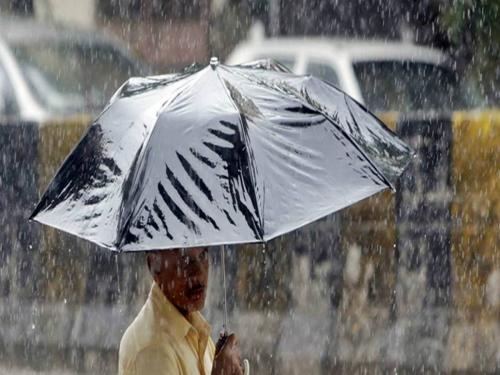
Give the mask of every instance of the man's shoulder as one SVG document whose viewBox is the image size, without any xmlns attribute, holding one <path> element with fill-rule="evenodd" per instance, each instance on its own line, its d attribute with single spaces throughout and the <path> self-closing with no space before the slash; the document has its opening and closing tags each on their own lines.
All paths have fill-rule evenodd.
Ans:
<svg viewBox="0 0 500 375">
<path fill-rule="evenodd" d="M 152 309 L 148 306 L 149 302 L 148 300 L 139 313 L 123 334 L 120 344 L 119 354 L 120 360 L 125 362 L 134 360 L 137 354 L 149 348 L 153 348 L 162 341 L 162 337 L 161 332 L 158 328 L 154 318 Z"/>
</svg>

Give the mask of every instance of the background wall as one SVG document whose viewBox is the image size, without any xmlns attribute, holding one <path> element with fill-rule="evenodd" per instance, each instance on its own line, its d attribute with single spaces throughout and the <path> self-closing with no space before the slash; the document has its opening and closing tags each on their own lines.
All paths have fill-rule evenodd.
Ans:
<svg viewBox="0 0 500 375">
<path fill-rule="evenodd" d="M 239 246 L 229 250 L 228 265 L 231 327 L 241 335 L 243 348 L 259 373 L 301 373 L 308 371 L 329 373 L 335 367 L 348 373 L 354 369 L 377 368 L 423 369 L 427 371 L 498 371 L 500 367 L 500 313 L 498 273 L 500 268 L 498 218 L 500 209 L 497 183 L 500 112 L 425 116 L 401 115 L 392 125 L 417 153 L 395 193 L 386 192 L 290 234 L 279 238 L 266 245 Z M 0 128 L 0 190 L 2 197 L 0 251 L 0 289 L 3 297 L 0 306 L 0 362 L 45 367 L 61 366 L 82 372 L 112 373 L 116 371 L 117 349 L 121 334 L 143 304 L 150 285 L 143 254 L 111 254 L 85 242 L 26 221 L 37 199 L 60 163 L 86 128 L 88 120 L 66 123 L 34 124 L 3 124 Z M 221 286 L 218 251 L 213 251 L 211 285 L 206 313 L 214 327 L 214 336 L 222 325 Z"/>
</svg>

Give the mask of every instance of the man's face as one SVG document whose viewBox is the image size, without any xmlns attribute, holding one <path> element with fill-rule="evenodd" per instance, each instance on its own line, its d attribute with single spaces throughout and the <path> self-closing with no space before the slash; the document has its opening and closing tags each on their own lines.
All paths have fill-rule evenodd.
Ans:
<svg viewBox="0 0 500 375">
<path fill-rule="evenodd" d="M 159 251 L 152 253 L 149 261 L 154 278 L 167 298 L 184 314 L 202 309 L 205 301 L 209 270 L 208 250 L 205 246 L 196 248 Z"/>
</svg>

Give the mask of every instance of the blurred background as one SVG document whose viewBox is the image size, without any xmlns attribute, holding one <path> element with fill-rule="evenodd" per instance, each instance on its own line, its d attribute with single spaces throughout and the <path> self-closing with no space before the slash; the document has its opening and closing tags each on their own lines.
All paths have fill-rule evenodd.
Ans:
<svg viewBox="0 0 500 375">
<path fill-rule="evenodd" d="M 207 64 L 212 55 L 231 65 L 263 58 L 276 59 L 297 74 L 312 74 L 337 86 L 370 109 L 412 146 L 416 154 L 395 193 L 386 192 L 262 246 L 240 246 L 229 255 L 230 327 L 239 333 L 243 351 L 258 374 L 347 373 L 500 373 L 500 109 L 500 3 L 496 0 L 363 0 L 0 0 L 0 373 L 116 374 L 120 336 L 142 306 L 151 283 L 143 254 L 111 254 L 82 241 L 26 221 L 54 173 L 91 122 L 128 77 L 169 73 L 194 63 Z M 212 255 L 212 280 L 205 314 L 212 323 L 215 336 L 222 325 L 220 265 L 216 250 Z"/>
</svg>

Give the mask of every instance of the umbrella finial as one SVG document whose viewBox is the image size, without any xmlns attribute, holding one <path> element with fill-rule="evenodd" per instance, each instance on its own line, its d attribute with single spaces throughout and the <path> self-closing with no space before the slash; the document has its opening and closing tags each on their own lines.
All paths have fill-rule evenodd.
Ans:
<svg viewBox="0 0 500 375">
<path fill-rule="evenodd" d="M 217 57 L 211 57 L 210 62 L 211 67 L 214 69 L 219 65 L 219 61 Z"/>
</svg>

